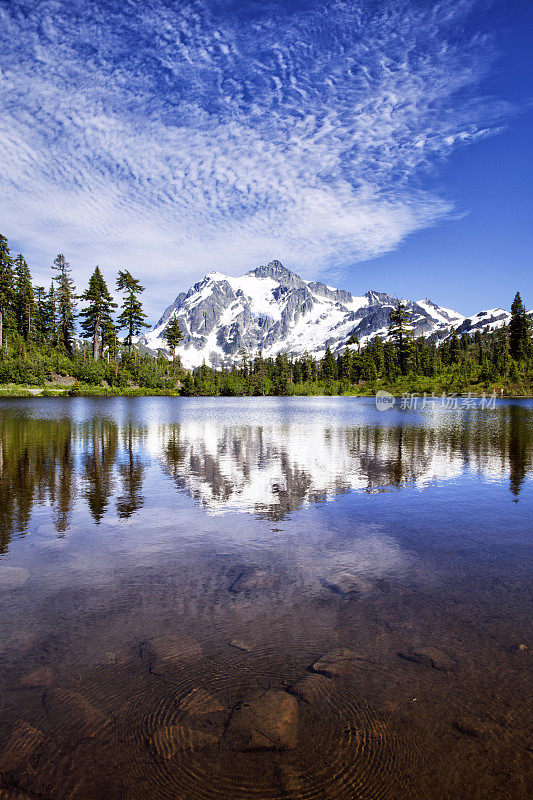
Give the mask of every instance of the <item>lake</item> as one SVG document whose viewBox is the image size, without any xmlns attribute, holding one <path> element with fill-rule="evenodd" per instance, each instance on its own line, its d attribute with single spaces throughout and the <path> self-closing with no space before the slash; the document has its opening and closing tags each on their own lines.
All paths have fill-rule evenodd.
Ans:
<svg viewBox="0 0 533 800">
<path fill-rule="evenodd" d="M 499 401 L 493 409 L 476 406 L 377 409 L 373 398 L 313 398 L 60 398 L 0 401 L 0 798 L 78 798 L 85 800 L 243 800 L 381 798 L 527 798 L 532 742 L 528 735 L 530 688 L 528 650 L 531 646 L 531 549 L 533 509 L 533 401 Z"/>
</svg>

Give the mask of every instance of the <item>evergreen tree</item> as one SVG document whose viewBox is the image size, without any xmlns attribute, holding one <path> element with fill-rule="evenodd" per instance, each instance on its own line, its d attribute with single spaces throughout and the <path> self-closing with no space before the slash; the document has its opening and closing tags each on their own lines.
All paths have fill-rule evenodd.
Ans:
<svg viewBox="0 0 533 800">
<path fill-rule="evenodd" d="M 47 334 L 45 328 L 45 315 L 44 311 L 45 297 L 45 291 L 43 286 L 34 286 L 34 309 L 33 316 L 34 320 L 33 329 L 33 339 L 42 345 L 47 340 Z"/>
<path fill-rule="evenodd" d="M 29 267 L 21 253 L 14 259 L 14 266 L 16 279 L 15 284 L 15 307 L 18 331 L 27 340 L 32 336 L 32 320 L 34 308 L 34 294 Z"/>
<path fill-rule="evenodd" d="M 59 329 L 55 288 L 52 280 L 49 291 L 44 300 L 42 308 L 42 320 L 43 330 L 45 338 L 52 346 L 56 347 L 59 342 Z"/>
<path fill-rule="evenodd" d="M 68 355 L 71 355 L 73 351 L 75 327 L 75 310 L 76 304 L 75 287 L 71 277 L 71 269 L 63 254 L 59 254 L 54 261 L 52 269 L 56 271 L 58 276 L 53 279 L 57 284 L 57 288 L 55 297 L 57 305 L 59 344 L 64 348 Z"/>
<path fill-rule="evenodd" d="M 398 300 L 397 308 L 391 311 L 389 317 L 389 336 L 395 347 L 397 354 L 399 366 L 402 374 L 407 374 L 410 367 L 412 356 L 413 332 L 409 324 L 410 320 L 410 316 L 405 304 Z"/>
<path fill-rule="evenodd" d="M 331 352 L 329 346 L 327 346 L 325 352 L 324 356 L 321 362 L 321 370 L 322 378 L 326 380 L 333 380 L 336 376 L 336 364 L 335 359 Z"/>
<path fill-rule="evenodd" d="M 167 345 L 171 350 L 173 354 L 173 359 L 175 362 L 176 354 L 176 348 L 183 339 L 183 335 L 177 318 L 174 316 L 165 329 L 163 333 L 163 336 L 167 343 Z"/>
<path fill-rule="evenodd" d="M 481 332 L 477 329 L 474 335 L 474 339 L 476 354 L 477 363 L 480 365 L 482 364 L 484 356 L 483 349 L 483 338 Z"/>
<path fill-rule="evenodd" d="M 102 353 L 104 349 L 107 354 L 107 361 L 116 361 L 120 348 L 120 342 L 117 334 L 118 332 L 117 326 L 113 322 L 111 318 L 103 325 L 102 336 Z"/>
<path fill-rule="evenodd" d="M 459 338 L 458 338 L 456 330 L 453 327 L 449 343 L 449 347 L 448 351 L 450 364 L 458 364 L 461 359 L 461 347 Z"/>
<path fill-rule="evenodd" d="M 117 305 L 113 300 L 98 265 L 90 277 L 88 288 L 79 298 L 89 304 L 80 314 L 82 332 L 88 337 L 92 338 L 93 348 L 93 360 L 97 362 L 102 351 L 104 336 L 114 330 L 111 314 Z"/>
<path fill-rule="evenodd" d="M 511 357 L 517 361 L 523 361 L 528 359 L 531 353 L 531 322 L 528 316 L 519 292 L 517 292 L 511 307 L 511 319 L 509 325 L 509 335 L 510 351 Z"/>
<path fill-rule="evenodd" d="M 6 346 L 5 331 L 12 326 L 14 315 L 14 277 L 13 262 L 10 252 L 7 238 L 0 234 L 0 350 Z"/>
<path fill-rule="evenodd" d="M 146 316 L 143 310 L 142 305 L 137 296 L 146 290 L 127 270 L 121 270 L 118 274 L 116 287 L 120 291 L 125 291 L 126 295 L 123 303 L 121 307 L 122 311 L 118 318 L 117 323 L 119 329 L 127 329 L 127 334 L 125 340 L 125 344 L 127 344 L 129 353 L 131 356 L 133 345 L 133 337 L 140 334 L 143 328 L 150 326 L 145 322 Z"/>
</svg>

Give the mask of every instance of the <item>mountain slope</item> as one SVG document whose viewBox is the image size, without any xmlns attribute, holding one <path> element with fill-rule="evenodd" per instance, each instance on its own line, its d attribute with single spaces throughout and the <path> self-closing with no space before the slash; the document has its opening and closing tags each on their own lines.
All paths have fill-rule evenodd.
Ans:
<svg viewBox="0 0 533 800">
<path fill-rule="evenodd" d="M 320 357 L 328 344 L 333 352 L 344 348 L 350 336 L 354 335 L 363 344 L 378 335 L 386 337 L 390 310 L 398 301 L 389 294 L 372 291 L 358 297 L 347 291 L 333 288 L 319 282 L 307 281 L 287 269 L 277 260 L 237 277 L 231 277 L 212 271 L 186 293 L 180 293 L 155 326 L 139 340 L 151 350 L 167 347 L 162 334 L 173 315 L 178 318 L 185 339 L 177 350 L 185 367 L 194 367 L 206 363 L 213 366 L 220 366 L 237 358 L 243 349 L 250 354 L 262 351 L 264 357 L 274 356 L 281 351 L 295 356 L 307 352 Z M 453 310 L 440 307 L 428 299 L 406 302 L 416 336 L 422 335 L 438 340 L 445 338 L 454 326 L 459 332 L 498 326 L 509 320 L 509 313 L 499 309 L 482 312 L 468 320 Z"/>
</svg>

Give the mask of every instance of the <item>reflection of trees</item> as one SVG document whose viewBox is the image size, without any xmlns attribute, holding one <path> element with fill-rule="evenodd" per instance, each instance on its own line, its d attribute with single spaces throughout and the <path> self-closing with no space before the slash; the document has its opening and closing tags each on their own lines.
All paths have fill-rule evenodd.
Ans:
<svg viewBox="0 0 533 800">
<path fill-rule="evenodd" d="M 531 414 L 521 407 L 512 406 L 505 410 L 509 411 L 509 422 L 507 426 L 508 436 L 508 453 L 510 472 L 510 489 L 517 499 L 527 473 L 531 470 L 533 457 L 532 452 L 532 438 L 530 420 Z"/>
<path fill-rule="evenodd" d="M 128 518 L 143 506 L 144 499 L 141 494 L 144 474 L 144 466 L 141 459 L 135 452 L 139 434 L 138 430 L 134 430 L 131 420 L 123 429 L 122 434 L 125 455 L 119 463 L 118 467 L 122 486 L 122 494 L 118 497 L 116 502 L 117 512 L 120 518 Z"/>
<path fill-rule="evenodd" d="M 72 444 L 72 424 L 66 417 L 58 420 L 35 419 L 19 413 L 4 412 L 0 417 L 0 552 L 6 552 L 12 535 L 16 532 L 26 533 L 34 503 L 42 504 L 49 502 L 56 512 L 55 526 L 58 531 L 64 531 L 67 526 L 74 499 Z"/>
<path fill-rule="evenodd" d="M 117 454 L 118 444 L 118 427 L 116 423 L 106 418 L 95 417 L 92 421 L 84 443 L 86 451 L 83 455 L 83 461 L 85 485 L 83 496 L 87 501 L 92 517 L 98 524 L 104 516 L 113 488 L 114 483 L 113 470 Z"/>
<path fill-rule="evenodd" d="M 210 510 L 240 509 L 277 521 L 306 504 L 319 502 L 355 488 L 374 493 L 415 483 L 424 484 L 470 471 L 501 478 L 509 476 L 511 491 L 516 498 L 533 466 L 532 410 L 524 406 L 510 405 L 482 414 L 474 412 L 429 414 L 422 424 L 335 426 L 311 419 L 308 425 L 285 424 L 227 425 L 221 420 L 203 423 L 183 422 L 158 429 L 164 469 L 174 478 L 177 487 Z M 96 415 L 80 426 L 66 416 L 60 419 L 36 419 L 13 408 L 4 408 L 0 416 L 0 553 L 6 552 L 12 535 L 27 532 L 34 504 L 50 504 L 55 528 L 61 534 L 68 529 L 76 496 L 82 495 L 96 523 L 102 521 L 114 492 L 118 517 L 129 518 L 144 505 L 142 490 L 145 468 L 141 451 L 150 429 L 139 427 L 133 418 L 120 426 L 112 419 Z M 82 491 L 76 487 L 81 478 Z"/>
<path fill-rule="evenodd" d="M 75 477 L 75 463 L 73 454 L 71 437 L 69 436 L 60 446 L 60 458 L 59 473 L 55 501 L 56 518 L 55 525 L 58 532 L 64 533 L 69 526 L 70 516 L 76 492 Z"/>
</svg>

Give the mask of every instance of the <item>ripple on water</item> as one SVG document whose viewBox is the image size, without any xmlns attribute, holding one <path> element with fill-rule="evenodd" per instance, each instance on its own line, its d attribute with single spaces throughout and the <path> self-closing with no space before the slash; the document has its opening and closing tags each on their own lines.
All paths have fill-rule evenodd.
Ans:
<svg viewBox="0 0 533 800">
<path fill-rule="evenodd" d="M 286 670 L 259 671 L 246 661 L 236 668 L 235 659 L 228 658 L 225 669 L 214 670 L 214 661 L 204 664 L 201 672 L 182 669 L 165 678 L 154 674 L 139 691 L 131 692 L 124 710 L 124 723 L 131 728 L 138 751 L 149 752 L 151 760 L 150 786 L 160 799 L 183 797 L 189 800 L 247 800 L 254 797 L 271 800 L 294 797 L 309 800 L 316 798 L 392 798 L 397 796 L 399 775 L 408 773 L 409 767 L 418 757 L 416 742 L 399 737 L 384 714 L 361 696 L 361 688 L 345 677 L 333 679 L 304 672 L 297 683 L 313 681 L 306 697 L 291 690 L 298 698 L 298 737 L 296 746 L 288 752 L 238 751 L 227 736 L 228 724 L 233 712 L 259 693 L 270 689 L 285 690 L 289 683 Z M 135 797 L 135 777 L 132 771 L 129 789 Z M 402 796 L 409 797 L 410 789 L 406 782 Z"/>
</svg>

